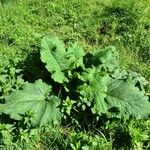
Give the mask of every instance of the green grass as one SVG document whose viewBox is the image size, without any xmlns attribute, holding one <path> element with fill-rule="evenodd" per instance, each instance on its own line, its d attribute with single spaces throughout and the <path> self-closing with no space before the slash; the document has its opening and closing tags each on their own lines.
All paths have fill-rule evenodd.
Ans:
<svg viewBox="0 0 150 150">
<path fill-rule="evenodd" d="M 112 0 L 101 1 L 97 0 L 88 1 L 80 0 L 68 0 L 61 1 L 53 0 L 55 1 L 39 0 L 38 1 L 32 0 L 27 0 L 23 1 L 15 0 L 13 1 L 9 0 L 1 4 L 0 17 L 0 32 L 1 30 L 0 39 L 0 43 L 6 45 L 6 47 L 11 47 L 9 51 L 13 51 L 14 47 L 20 51 L 25 51 L 27 52 L 34 49 L 34 45 L 37 44 L 35 36 L 38 33 L 42 35 L 56 35 L 63 39 L 66 43 L 74 41 L 79 41 L 84 47 L 89 49 L 94 46 L 103 47 L 110 45 L 116 46 L 122 44 L 122 47 L 118 47 L 118 51 L 134 52 L 138 58 L 131 61 L 141 62 L 140 59 L 146 63 L 149 63 L 149 51 L 150 45 L 149 41 L 150 37 L 149 30 L 150 26 L 149 22 L 150 18 L 150 6 L 146 0 L 131 1 L 127 0 L 128 1 L 118 0 L 120 1 Z M 125 59 L 132 57 L 132 54 L 126 54 Z M 128 64 L 127 60 L 126 62 L 127 66 Z M 139 66 L 137 65 L 137 71 Z"/>
<path fill-rule="evenodd" d="M 0 0 L 0 67 L 4 65 L 6 66 L 10 64 L 14 66 L 19 62 L 23 62 L 30 53 L 39 50 L 40 36 L 49 35 L 56 35 L 67 44 L 71 42 L 77 41 L 84 47 L 85 51 L 89 51 L 94 48 L 110 46 L 111 45 L 115 46 L 119 53 L 120 59 L 120 63 L 124 69 L 140 72 L 150 82 L 150 4 L 149 0 L 88 0 L 50 0 L 52 1 L 44 0 Z M 143 120 L 139 121 L 133 120 L 128 121 L 120 121 L 106 122 L 93 131 L 90 128 L 88 132 L 83 130 L 79 131 L 74 129 L 66 128 L 59 128 L 33 129 L 31 131 L 19 129 L 18 131 L 11 132 L 11 128 L 6 125 L 0 128 L 1 133 L 0 134 L 3 138 L 5 146 L 1 148 L 5 150 L 18 149 L 33 149 L 40 150 L 53 149 L 55 150 L 60 149 L 87 150 L 93 148 L 98 150 L 109 149 L 107 150 L 116 149 L 125 149 L 142 150 L 150 148 L 150 124 L 149 120 Z M 17 140 L 11 136 L 16 133 L 16 134 Z M 117 137 L 123 138 L 118 140 Z M 120 143 L 116 143 L 117 139 Z"/>
</svg>

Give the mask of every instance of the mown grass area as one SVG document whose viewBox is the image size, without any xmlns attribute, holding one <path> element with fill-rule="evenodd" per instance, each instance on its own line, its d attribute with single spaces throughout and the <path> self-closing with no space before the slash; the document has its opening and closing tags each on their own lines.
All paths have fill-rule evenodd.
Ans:
<svg viewBox="0 0 150 150">
<path fill-rule="evenodd" d="M 38 60 L 35 62 L 25 59 L 32 55 L 35 59 L 34 53 L 40 49 L 40 41 L 42 36 L 46 35 L 57 36 L 61 39 L 68 45 L 72 42 L 79 42 L 86 52 L 98 47 L 102 48 L 110 45 L 115 46 L 119 54 L 120 63 L 124 69 L 140 72 L 149 82 L 150 78 L 150 1 L 148 0 L 96 0 L 50 0 L 0 0 L 0 66 L 11 66 L 19 68 L 21 66 L 28 68 L 26 78 L 30 78 L 34 70 L 38 76 L 38 72 L 37 68 L 33 69 L 31 65 L 34 64 L 38 64 Z M 67 127 L 53 128 L 49 127 L 42 129 L 29 129 L 24 126 L 24 131 L 20 126 L 17 130 L 8 125 L 1 125 L 0 127 L 1 135 L 3 139 L 0 144 L 4 143 L 3 149 L 38 149 L 61 149 L 86 150 L 91 149 L 95 150 L 112 149 L 131 149 L 135 150 L 148 149 L 150 148 L 150 124 L 149 120 L 136 120 L 132 119 L 127 121 L 123 120 L 102 120 L 101 124 L 98 128 L 94 126 L 87 131 L 83 129 L 82 131 L 73 127 Z M 147 89 L 147 93 L 149 93 L 149 89 Z M 23 63 L 24 60 L 27 64 Z"/>
</svg>

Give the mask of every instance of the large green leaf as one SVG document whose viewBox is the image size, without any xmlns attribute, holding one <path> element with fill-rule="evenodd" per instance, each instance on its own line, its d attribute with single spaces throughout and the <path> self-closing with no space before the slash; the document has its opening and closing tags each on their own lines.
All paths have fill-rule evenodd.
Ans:
<svg viewBox="0 0 150 150">
<path fill-rule="evenodd" d="M 118 68 L 119 68 L 119 64 L 117 59 L 118 55 L 117 51 L 116 51 L 115 47 L 111 46 L 109 47 L 108 47 L 104 49 L 101 50 L 101 49 L 96 50 L 93 54 L 94 63 L 96 66 L 100 66 L 112 72 L 113 71 Z"/>
<path fill-rule="evenodd" d="M 69 65 L 70 69 L 72 69 L 80 66 L 84 66 L 83 62 L 84 50 L 83 51 L 82 47 L 79 46 L 78 43 L 75 43 L 73 44 L 69 47 L 67 51 L 67 55 L 69 59 L 68 62 L 69 60 L 70 67 Z"/>
<path fill-rule="evenodd" d="M 106 75 L 102 75 L 104 74 L 100 72 L 95 68 L 91 68 L 93 69 L 89 69 L 79 77 L 84 83 L 84 84 L 78 87 L 78 90 L 81 95 L 81 97 L 82 101 L 88 104 L 93 105 L 92 112 L 94 113 L 98 113 L 98 114 L 102 113 L 106 113 L 107 111 L 107 103 L 105 101 L 107 89 L 107 83 L 109 79 L 110 78 Z"/>
<path fill-rule="evenodd" d="M 46 67 L 48 71 L 52 73 L 52 78 L 56 81 L 62 83 L 66 81 L 68 81 L 63 71 L 68 69 L 68 59 L 66 55 L 67 52 L 66 52 L 64 44 L 56 37 L 51 38 L 49 37 L 45 37 L 42 39 L 41 46 L 42 46 L 41 53 L 41 59 L 45 64 L 46 62 Z"/>
<path fill-rule="evenodd" d="M 1 104 L 0 107 L 0 112 L 3 113 L 10 115 L 11 118 L 13 118 L 17 120 L 21 120 L 23 115 L 27 113 L 30 113 L 31 115 L 31 121 L 32 125 L 38 125 L 42 126 L 42 125 L 54 123 L 58 123 L 60 116 L 58 105 L 60 104 L 60 101 L 58 97 L 50 95 L 51 91 L 51 86 L 48 85 L 42 82 L 42 80 L 38 80 L 34 83 L 26 83 L 23 88 L 23 90 L 19 90 L 12 93 L 6 100 L 6 104 Z"/>
<path fill-rule="evenodd" d="M 128 82 L 125 82 L 121 80 L 111 80 L 113 81 L 109 83 L 108 88 L 107 95 L 106 99 L 108 104 L 108 109 L 112 108 L 110 107 L 115 107 L 119 109 L 119 114 L 116 116 L 120 117 L 124 116 L 128 117 L 132 115 L 133 116 L 137 118 L 142 118 L 147 116 L 150 115 L 150 102 L 148 101 L 148 97 L 146 96 L 145 95 L 144 91 L 141 91 L 131 83 L 127 81 Z"/>
<path fill-rule="evenodd" d="M 67 49 L 65 49 L 65 45 L 59 39 L 55 37 L 52 38 L 48 37 L 44 37 L 41 44 L 42 45 L 41 54 L 41 59 L 46 65 L 47 70 L 52 74 L 52 78 L 56 81 L 60 83 L 68 82 L 68 79 L 66 75 L 67 75 L 68 71 L 74 68 L 81 66 L 83 66 L 83 60 L 84 52 L 82 48 L 76 43 Z"/>
</svg>

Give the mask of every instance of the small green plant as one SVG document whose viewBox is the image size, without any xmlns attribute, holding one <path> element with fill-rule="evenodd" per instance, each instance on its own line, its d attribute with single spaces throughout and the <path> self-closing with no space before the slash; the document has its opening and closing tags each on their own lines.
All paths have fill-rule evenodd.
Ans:
<svg viewBox="0 0 150 150">
<path fill-rule="evenodd" d="M 150 124 L 150 120 L 140 120 L 137 122 L 136 122 L 132 120 L 129 123 L 129 131 L 131 132 L 129 132 L 132 138 L 132 145 L 134 145 L 134 149 L 143 149 L 141 148 L 148 150 L 150 147 L 150 129 L 149 131 Z"/>
<path fill-rule="evenodd" d="M 6 67 L 6 65 L 0 68 L 0 103 L 4 103 L 5 101 L 5 99 L 11 92 L 16 90 L 20 88 L 24 83 L 23 79 L 22 79 L 21 70 L 19 69 L 14 68 L 16 67 L 12 67 L 7 65 Z"/>
<path fill-rule="evenodd" d="M 14 128 L 13 125 L 5 124 L 0 124 L 0 144 L 0 148 L 3 148 L 1 146 L 4 145 L 8 145 L 8 146 L 12 144 L 12 141 L 13 137 L 12 132 Z"/>
<path fill-rule="evenodd" d="M 46 69 L 51 73 L 51 82 L 46 84 L 40 79 L 32 83 L 26 82 L 22 89 L 13 92 L 5 98 L 5 103 L 0 105 L 0 114 L 4 113 L 10 115 L 10 117 L 16 120 L 22 120 L 23 116 L 27 115 L 30 119 L 31 124 L 34 126 L 59 123 L 61 116 L 61 112 L 66 118 L 70 118 L 80 124 L 80 120 L 88 121 L 88 117 L 93 119 L 94 118 L 99 119 L 104 114 L 111 118 L 114 117 L 121 118 L 123 117 L 128 118 L 131 116 L 138 119 L 147 117 L 150 113 L 150 104 L 144 90 L 143 86 L 142 78 L 135 76 L 135 74 L 122 71 L 117 60 L 118 55 L 114 47 L 108 47 L 104 49 L 97 49 L 90 53 L 85 53 L 83 49 L 76 43 L 67 48 L 66 49 L 63 42 L 56 37 L 49 37 L 47 36 L 42 39 L 40 55 L 41 53 L 41 60 L 45 65 Z M 68 104 L 70 108 L 62 108 Z M 56 84 L 59 90 L 56 91 Z"/>
</svg>

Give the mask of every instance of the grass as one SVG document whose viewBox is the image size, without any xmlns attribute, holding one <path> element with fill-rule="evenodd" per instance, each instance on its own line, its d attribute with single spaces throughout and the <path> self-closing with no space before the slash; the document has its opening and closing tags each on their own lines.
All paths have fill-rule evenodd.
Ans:
<svg viewBox="0 0 150 150">
<path fill-rule="evenodd" d="M 66 42 L 78 41 L 87 48 L 95 46 L 102 47 L 109 45 L 116 45 L 121 43 L 123 46 L 123 48 L 117 50 L 123 51 L 128 49 L 134 52 L 134 53 L 138 53 L 139 49 L 147 55 L 149 46 L 149 22 L 150 16 L 148 12 L 150 11 L 150 6 L 146 4 L 149 2 L 141 0 L 136 1 L 108 0 L 104 2 L 96 0 L 87 2 L 83 0 L 79 1 L 68 1 L 66 0 L 62 2 L 55 0 L 53 2 L 37 0 L 39 1 L 30 0 L 22 1 L 17 0 L 13 1 L 9 0 L 9 3 L 4 3 L 1 7 L 1 22 L 0 26 L 1 32 L 0 39 L 1 43 L 2 43 L 9 47 L 17 47 L 18 51 L 22 50 L 28 52 L 28 50 L 33 50 L 32 46 L 37 43 L 35 37 L 38 33 L 42 35 L 48 34 L 51 35 L 56 35 L 62 38 Z"/>
<path fill-rule="evenodd" d="M 119 53 L 120 59 L 120 63 L 125 69 L 139 72 L 150 81 L 150 15 L 150 0 L 104 0 L 106 1 L 98 0 L 91 0 L 87 1 L 83 0 L 54 0 L 50 1 L 46 0 L 0 0 L 0 66 L 7 65 L 11 65 L 15 66 L 18 62 L 24 61 L 31 52 L 35 52 L 39 50 L 39 45 L 40 37 L 44 35 L 56 35 L 67 44 L 71 42 L 78 41 L 84 48 L 86 52 L 94 48 L 110 46 L 111 45 L 115 46 Z M 93 150 L 114 149 L 131 149 L 135 150 L 148 149 L 150 148 L 150 124 L 149 120 L 143 120 L 137 121 L 133 119 L 129 121 L 120 121 L 106 122 L 95 131 L 80 131 L 68 128 L 52 128 L 48 127 L 44 129 L 33 129 L 30 131 L 19 128 L 18 135 L 18 140 L 13 139 L 14 131 L 11 131 L 12 127 L 5 125 L 0 127 L 1 136 L 5 137 L 3 142 L 7 144 L 1 149 L 48 149 L 60 149 L 86 150 L 94 148 Z"/>
</svg>

